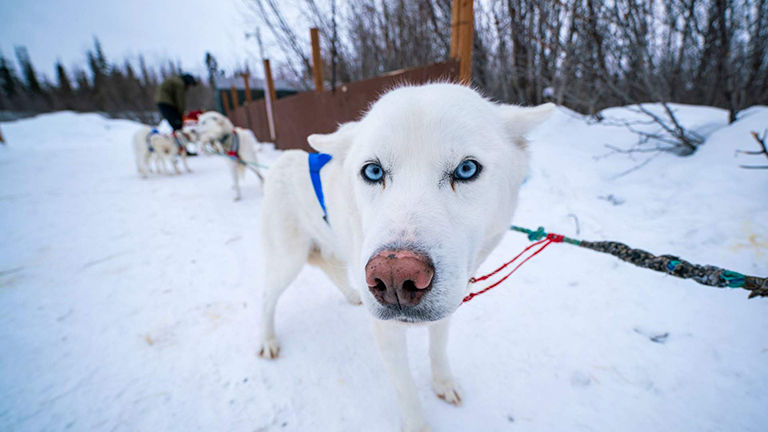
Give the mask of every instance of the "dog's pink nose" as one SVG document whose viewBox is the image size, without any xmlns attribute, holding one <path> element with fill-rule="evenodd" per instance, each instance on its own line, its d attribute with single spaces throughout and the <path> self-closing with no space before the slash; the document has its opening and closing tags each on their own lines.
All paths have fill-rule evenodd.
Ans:
<svg viewBox="0 0 768 432">
<path fill-rule="evenodd" d="M 422 298 L 431 288 L 431 284 L 434 273 L 434 269 L 429 259 L 424 255 L 408 250 L 393 250 L 385 249 L 370 259 L 365 268 L 366 272 L 366 279 L 369 289 L 379 302 L 385 305 L 401 305 L 414 306 L 418 304 Z"/>
</svg>

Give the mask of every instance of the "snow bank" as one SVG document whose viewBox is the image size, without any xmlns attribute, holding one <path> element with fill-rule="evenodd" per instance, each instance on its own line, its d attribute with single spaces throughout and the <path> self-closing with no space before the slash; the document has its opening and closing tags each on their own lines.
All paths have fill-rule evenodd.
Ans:
<svg viewBox="0 0 768 432">
<path fill-rule="evenodd" d="M 227 168 L 218 157 L 191 158 L 192 175 L 138 179 L 129 142 L 137 124 L 89 114 L 57 113 L 0 125 L 8 142 L 0 151 L 0 430 L 232 431 L 305 430 L 391 431 L 399 428 L 394 392 L 379 362 L 365 310 L 349 306 L 319 271 L 307 267 L 279 304 L 277 330 L 282 343 L 281 359 L 272 363 L 256 359 L 260 254 L 256 228 L 261 191 L 253 176 L 246 181 L 242 202 L 233 203 Z M 429 420 L 436 431 L 555 430 L 639 431 L 764 430 L 768 420 L 768 300 L 748 300 L 742 291 L 720 290 L 639 269 L 607 256 L 565 245 L 554 245 L 529 263 L 504 285 L 464 306 L 455 314 L 450 353 L 465 403 L 457 410 L 431 394 L 425 331 L 411 331 L 411 362 Z M 592 240 L 615 239 L 657 253 L 673 253 L 695 262 L 716 264 L 749 274 L 768 275 L 768 178 L 764 172 L 739 169 L 735 150 L 754 148 L 749 130 L 762 131 L 768 123 L 768 107 L 753 107 L 730 127 L 724 110 L 676 105 L 682 119 L 709 138 L 694 156 L 611 153 L 605 144 L 628 149 L 637 138 L 621 127 L 592 123 L 564 108 L 531 136 L 531 173 L 523 188 L 515 223 Z M 511 232 L 483 266 L 489 270 L 527 245 L 526 237 Z M 603 114 L 630 117 L 631 113 L 619 107 Z M 267 150 L 266 162 L 278 154 Z"/>
</svg>

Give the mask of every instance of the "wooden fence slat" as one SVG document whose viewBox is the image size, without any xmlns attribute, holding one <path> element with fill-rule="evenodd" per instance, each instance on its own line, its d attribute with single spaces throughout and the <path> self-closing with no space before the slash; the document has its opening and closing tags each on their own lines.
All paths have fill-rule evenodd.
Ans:
<svg viewBox="0 0 768 432">
<path fill-rule="evenodd" d="M 232 104 L 232 111 L 236 110 L 239 106 L 239 100 L 236 88 L 233 84 L 230 88 L 231 92 Z"/>
<path fill-rule="evenodd" d="M 474 23 L 473 0 L 460 0 L 460 17 L 459 26 L 460 28 L 459 35 L 458 56 L 460 61 L 459 79 L 461 83 L 468 85 L 472 83 L 472 58 L 474 31 Z"/>
<path fill-rule="evenodd" d="M 323 92 L 323 67 L 321 54 L 318 28 L 311 28 L 310 31 L 312 51 L 313 70 L 313 74 L 315 89 L 316 92 Z"/>
<path fill-rule="evenodd" d="M 459 27 L 460 19 L 460 10 L 461 0 L 452 0 L 451 23 L 451 31 L 450 54 L 450 58 L 454 59 L 458 58 L 458 53 L 460 26 Z"/>
<path fill-rule="evenodd" d="M 223 89 L 220 94 L 221 94 L 222 106 L 224 110 L 227 117 L 231 117 L 231 112 L 229 100 L 227 92 Z"/>
<path fill-rule="evenodd" d="M 270 142 L 276 142 L 276 137 L 275 114 L 274 107 L 276 100 L 276 92 L 269 59 L 264 59 L 264 70 L 266 86 L 264 98 L 265 98 L 267 121 L 269 132 Z"/>
<path fill-rule="evenodd" d="M 245 94 L 245 99 L 246 103 L 248 103 L 252 102 L 252 98 L 250 84 L 249 80 L 250 78 L 250 73 L 247 71 L 241 74 L 242 77 L 244 82 Z"/>
</svg>

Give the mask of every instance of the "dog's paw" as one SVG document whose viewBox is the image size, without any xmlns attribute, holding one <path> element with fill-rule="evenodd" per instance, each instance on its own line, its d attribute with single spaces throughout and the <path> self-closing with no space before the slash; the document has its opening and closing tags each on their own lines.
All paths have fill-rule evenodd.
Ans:
<svg viewBox="0 0 768 432">
<path fill-rule="evenodd" d="M 434 380 L 433 383 L 433 389 L 435 393 L 438 397 L 446 402 L 455 406 L 461 405 L 462 399 L 458 387 L 454 384 L 452 380 Z"/>
<path fill-rule="evenodd" d="M 269 338 L 262 343 L 258 353 L 259 357 L 266 359 L 274 359 L 278 357 L 280 349 L 279 344 L 277 340 L 273 338 Z"/>
</svg>

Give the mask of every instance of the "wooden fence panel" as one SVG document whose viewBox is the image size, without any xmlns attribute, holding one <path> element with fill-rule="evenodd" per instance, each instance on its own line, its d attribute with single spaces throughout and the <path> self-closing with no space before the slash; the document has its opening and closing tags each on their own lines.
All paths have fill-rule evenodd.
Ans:
<svg viewBox="0 0 768 432">
<path fill-rule="evenodd" d="M 260 142 L 270 142 L 271 140 L 269 133 L 269 127 L 267 119 L 266 102 L 264 99 L 260 99 L 249 104 L 247 108 L 247 115 L 250 122 L 250 128 L 253 130 L 256 137 Z"/>
<path fill-rule="evenodd" d="M 235 126 L 252 130 L 255 136 L 259 142 L 270 142 L 266 113 L 266 105 L 264 99 L 260 99 L 245 104 L 231 111 L 229 118 Z"/>
<path fill-rule="evenodd" d="M 275 102 L 276 147 L 280 149 L 289 149 L 296 148 L 311 151 L 306 139 L 311 133 L 330 133 L 337 129 L 340 123 L 359 119 L 365 110 L 386 91 L 400 84 L 421 84 L 433 81 L 445 81 L 458 82 L 459 72 L 459 65 L 457 61 L 452 60 L 448 62 L 391 72 L 378 77 L 346 84 L 339 87 L 334 91 L 315 92 L 311 91 L 281 98 Z M 259 141 L 269 141 L 269 136 L 264 99 L 247 104 L 233 111 L 230 117 L 235 125 L 252 129 Z"/>
<path fill-rule="evenodd" d="M 246 113 L 246 109 L 245 105 L 232 109 L 230 112 L 229 118 L 235 126 L 246 128 L 250 129 L 247 118 Z"/>
</svg>

